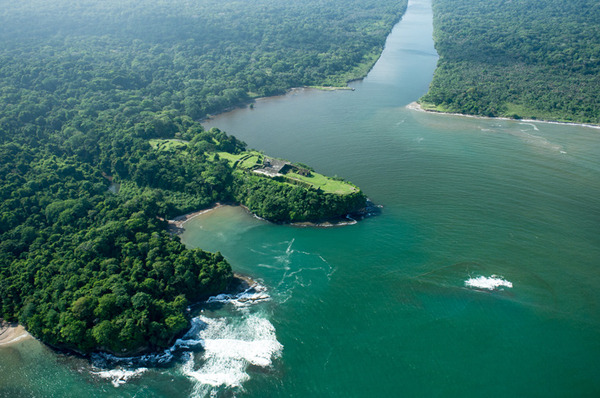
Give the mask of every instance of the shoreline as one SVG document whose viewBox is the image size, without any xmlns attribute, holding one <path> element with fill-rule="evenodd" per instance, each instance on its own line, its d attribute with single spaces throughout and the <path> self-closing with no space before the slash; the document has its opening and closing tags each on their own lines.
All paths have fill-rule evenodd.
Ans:
<svg viewBox="0 0 600 398">
<path fill-rule="evenodd" d="M 600 129 L 600 125 L 589 124 L 572 122 L 564 122 L 548 120 L 536 119 L 516 119 L 505 117 L 493 117 L 449 112 L 443 112 L 441 111 L 424 109 L 418 102 L 414 101 L 404 107 L 410 110 L 428 113 L 444 115 L 458 116 L 478 119 L 495 120 L 500 120 L 521 122 L 532 123 L 545 123 L 550 124 L 571 126 L 584 127 L 596 129 Z"/>
<path fill-rule="evenodd" d="M 294 222 L 288 223 L 290 226 L 304 228 L 308 227 L 315 228 L 322 228 L 341 227 L 353 225 L 367 218 L 377 216 L 381 214 L 383 206 L 374 204 L 368 197 L 364 208 L 337 218 L 327 220 L 315 221 Z"/>
<path fill-rule="evenodd" d="M 228 203 L 215 203 L 212 207 L 178 216 L 170 220 L 167 220 L 168 225 L 167 230 L 174 235 L 181 235 L 185 229 L 184 224 L 189 221 L 197 217 L 226 206 L 233 206 L 240 207 L 246 212 L 254 218 L 274 224 L 281 225 L 288 225 L 294 227 L 307 228 L 305 227 L 318 228 L 343 227 L 356 224 L 359 221 L 372 216 L 379 215 L 383 206 L 373 204 L 368 198 L 366 205 L 363 209 L 336 218 L 314 221 L 286 222 L 274 222 L 263 218 L 251 212 L 249 208 L 242 204 Z"/>
<path fill-rule="evenodd" d="M 184 224 L 189 221 L 196 217 L 207 213 L 217 209 L 226 205 L 221 203 L 215 203 L 212 207 L 184 214 L 176 217 L 170 220 L 166 220 L 168 224 L 168 231 L 169 231 L 175 234 L 181 234 L 184 229 Z"/>
<path fill-rule="evenodd" d="M 600 129 L 600 125 L 592 124 L 569 122 L 559 122 L 555 120 L 529 119 L 513 119 L 509 117 L 497 117 L 474 115 L 469 115 L 465 113 L 445 112 L 431 110 L 423 108 L 417 101 L 414 101 L 404 107 L 413 111 L 429 113 L 436 113 L 440 115 L 461 116 L 475 119 L 498 120 L 507 120 L 515 122 L 534 123 L 540 123 L 557 124 L 563 126 L 567 126 L 586 127 L 594 129 Z"/>
<path fill-rule="evenodd" d="M 224 114 L 238 110 L 245 109 L 252 106 L 252 107 L 259 101 L 274 99 L 280 97 L 284 97 L 297 91 L 307 90 L 328 91 L 355 91 L 355 89 L 347 85 L 338 87 L 330 86 L 301 86 L 288 88 L 285 92 L 278 94 L 259 96 L 240 102 L 239 104 L 230 106 L 213 114 L 209 114 L 197 120 L 202 124 L 212 120 Z M 359 78 L 349 80 L 347 84 L 354 82 L 363 80 L 367 75 Z"/>
<path fill-rule="evenodd" d="M 29 339 L 33 339 L 33 337 L 27 332 L 23 326 L 16 323 L 10 323 L 0 320 L 0 348 L 12 345 L 21 341 Z"/>
<path fill-rule="evenodd" d="M 233 276 L 231 281 L 228 286 L 222 294 L 237 294 L 242 293 L 255 286 L 259 285 L 259 282 L 252 277 L 246 274 L 241 274 L 234 271 Z M 205 299 L 205 301 L 198 303 L 198 305 L 206 304 L 207 302 Z"/>
</svg>

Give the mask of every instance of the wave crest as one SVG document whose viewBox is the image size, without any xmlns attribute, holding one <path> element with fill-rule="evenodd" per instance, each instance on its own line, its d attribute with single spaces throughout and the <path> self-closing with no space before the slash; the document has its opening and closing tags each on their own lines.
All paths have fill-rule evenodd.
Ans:
<svg viewBox="0 0 600 398">
<path fill-rule="evenodd" d="M 148 369 L 144 367 L 140 368 L 132 369 L 117 368 L 109 370 L 97 370 L 90 372 L 102 378 L 110 380 L 114 387 L 118 387 L 123 384 L 124 384 L 131 379 L 139 376 L 147 371 Z"/>
<path fill-rule="evenodd" d="M 470 287 L 482 289 L 493 290 L 503 287 L 512 288 L 513 286 L 512 282 L 506 280 L 501 277 L 496 275 L 492 275 L 491 277 L 480 276 L 475 278 L 471 278 L 465 281 L 465 286 Z"/>
<path fill-rule="evenodd" d="M 210 318 L 203 316 L 194 319 L 202 325 L 197 339 L 204 349 L 199 358 L 191 354 L 182 369 L 184 374 L 198 382 L 197 389 L 203 389 L 208 386 L 217 387 L 223 386 L 230 387 L 239 387 L 250 378 L 246 369 L 251 365 L 264 368 L 270 367 L 274 359 L 280 357 L 283 347 L 276 339 L 274 326 L 266 319 L 253 314 L 241 319 L 229 318 Z"/>
<path fill-rule="evenodd" d="M 209 297 L 206 303 L 210 304 L 213 303 L 230 303 L 236 306 L 247 306 L 258 302 L 270 300 L 270 296 L 267 292 L 267 288 L 256 282 L 241 292 L 234 294 L 221 294 Z"/>
</svg>

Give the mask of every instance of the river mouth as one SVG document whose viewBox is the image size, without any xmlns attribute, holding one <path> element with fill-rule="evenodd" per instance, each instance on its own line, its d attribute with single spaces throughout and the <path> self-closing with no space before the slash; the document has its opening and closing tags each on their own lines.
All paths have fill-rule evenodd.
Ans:
<svg viewBox="0 0 600 398">
<path fill-rule="evenodd" d="M 600 368 L 600 321 L 597 261 L 600 256 L 600 165 L 600 137 L 595 129 L 521 121 L 476 119 L 411 111 L 405 107 L 426 92 L 437 60 L 431 37 L 431 10 L 427 1 L 412 1 L 402 21 L 393 30 L 380 61 L 365 80 L 351 83 L 355 91 L 298 90 L 281 97 L 258 101 L 253 109 L 241 109 L 216 117 L 207 123 L 235 135 L 255 148 L 294 161 L 310 164 L 323 174 L 341 176 L 355 183 L 376 203 L 384 206 L 382 214 L 345 228 L 302 228 L 268 223 L 255 218 L 239 207 L 225 207 L 187 221 L 181 239 L 186 245 L 223 253 L 236 272 L 250 275 L 266 287 L 269 298 L 246 307 L 219 303 L 199 314 L 204 340 L 216 340 L 205 357 L 200 348 L 170 367 L 150 367 L 114 387 L 111 379 L 92 374 L 89 364 L 48 351 L 34 340 L 24 341 L 3 352 L 0 388 L 59 395 L 122 396 L 242 396 L 246 397 L 329 396 L 351 397 L 398 396 L 480 396 L 482 391 L 494 396 L 549 396 L 594 395 L 600 388 L 596 370 Z"/>
</svg>

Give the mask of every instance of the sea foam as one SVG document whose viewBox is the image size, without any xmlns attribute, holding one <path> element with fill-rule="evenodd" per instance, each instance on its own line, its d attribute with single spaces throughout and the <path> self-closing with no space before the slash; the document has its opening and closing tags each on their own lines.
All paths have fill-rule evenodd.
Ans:
<svg viewBox="0 0 600 398">
<path fill-rule="evenodd" d="M 272 366 L 274 360 L 281 355 L 283 347 L 277 340 L 274 327 L 269 320 L 251 308 L 252 304 L 270 300 L 266 287 L 258 283 L 254 284 L 240 293 L 214 296 L 207 299 L 207 304 L 216 303 L 233 306 L 230 315 L 215 318 L 203 315 L 192 318 L 190 330 L 171 347 L 163 352 L 128 358 L 117 357 L 104 353 L 97 353 L 92 355 L 93 374 L 109 380 L 116 388 L 147 371 L 148 367 L 159 368 L 177 361 L 183 363 L 179 371 L 194 382 L 194 396 L 212 396 L 222 389 L 241 388 L 243 383 L 251 378 L 247 371 L 249 366 L 268 368 Z"/>
<path fill-rule="evenodd" d="M 256 314 L 248 314 L 240 318 L 210 318 L 203 316 L 193 319 L 201 326 L 196 339 L 202 346 L 204 350 L 196 356 L 190 353 L 188 359 L 182 369 L 184 374 L 197 382 L 195 388 L 198 395 L 205 395 L 210 387 L 241 387 L 243 382 L 247 381 L 250 377 L 247 372 L 247 368 L 251 365 L 264 368 L 270 367 L 274 359 L 280 356 L 283 348 L 276 338 L 275 329 L 269 321 Z"/>
<path fill-rule="evenodd" d="M 236 294 L 220 294 L 216 296 L 210 296 L 206 303 L 230 303 L 236 306 L 247 306 L 258 302 L 270 300 L 270 295 L 265 291 L 267 291 L 266 287 L 258 283 L 254 283 L 243 291 Z"/>
<path fill-rule="evenodd" d="M 114 387 L 118 387 L 131 379 L 139 376 L 147 371 L 149 369 L 145 368 L 128 369 L 120 368 L 116 368 L 109 370 L 100 370 L 92 371 L 92 373 L 102 378 L 110 380 Z"/>
<path fill-rule="evenodd" d="M 512 282 L 506 280 L 501 277 L 496 275 L 492 275 L 491 277 L 480 276 L 475 278 L 471 278 L 465 281 L 465 286 L 470 287 L 482 289 L 494 290 L 503 287 L 512 288 L 513 286 Z"/>
</svg>

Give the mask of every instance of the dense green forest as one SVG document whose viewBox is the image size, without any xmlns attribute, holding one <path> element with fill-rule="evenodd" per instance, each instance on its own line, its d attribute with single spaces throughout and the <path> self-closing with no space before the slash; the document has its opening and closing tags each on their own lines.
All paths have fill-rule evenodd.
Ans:
<svg viewBox="0 0 600 398">
<path fill-rule="evenodd" d="M 85 353 L 98 349 L 124 355 L 165 347 L 189 326 L 186 305 L 224 289 L 232 277 L 231 268 L 221 255 L 187 249 L 167 231 L 165 219 L 221 201 L 241 202 L 265 218 L 280 221 L 319 219 L 359 206 L 365 196 L 359 192 L 344 198 L 234 171 L 216 152 L 239 153 L 246 145 L 216 128 L 206 132 L 197 120 L 260 96 L 278 94 L 292 87 L 308 85 L 340 85 L 365 74 L 380 54 L 385 38 L 406 7 L 406 1 L 378 0 L 195 0 L 152 1 L 148 0 L 26 0 L 19 2 L 2 1 L 0 12 L 0 303 L 0 318 L 21 323 L 34 335 L 50 345 Z M 177 139 L 188 143 L 184 152 L 173 153 L 151 147 L 151 138 Z M 122 185 L 118 195 L 108 191 L 112 180 Z"/>
<path fill-rule="evenodd" d="M 597 0 L 433 0 L 435 45 L 440 57 L 429 91 L 420 101 L 426 107 L 442 111 L 489 116 L 501 116 L 600 124 L 600 4 Z"/>
</svg>

